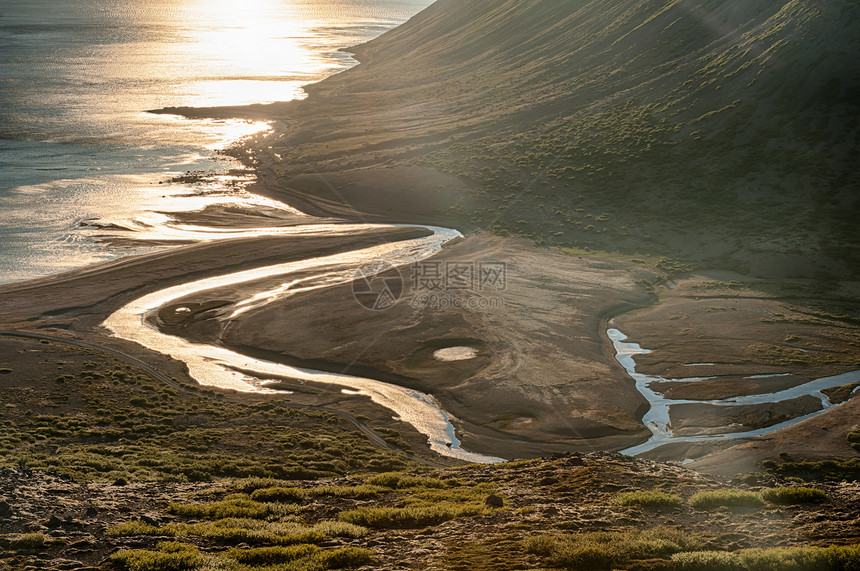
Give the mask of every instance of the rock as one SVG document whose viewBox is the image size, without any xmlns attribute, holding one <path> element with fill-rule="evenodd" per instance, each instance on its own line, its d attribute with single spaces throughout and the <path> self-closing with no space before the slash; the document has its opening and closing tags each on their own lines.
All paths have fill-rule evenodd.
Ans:
<svg viewBox="0 0 860 571">
<path fill-rule="evenodd" d="M 760 483 L 760 479 L 758 475 L 759 474 L 752 473 L 745 476 L 743 482 L 749 485 L 756 485 Z"/>
<path fill-rule="evenodd" d="M 58 528 L 63 525 L 64 521 L 58 517 L 54 514 L 52 514 L 49 519 L 45 522 L 45 526 L 52 529 Z"/>
<path fill-rule="evenodd" d="M 158 527 L 161 523 L 161 519 L 154 515 L 149 513 L 145 513 L 140 516 L 140 520 L 147 524 Z"/>
<path fill-rule="evenodd" d="M 494 494 L 490 494 L 485 501 L 485 505 L 495 508 L 499 508 L 504 507 L 504 500 L 500 497 Z"/>
<path fill-rule="evenodd" d="M 84 568 L 84 564 L 80 561 L 68 559 L 56 559 L 51 562 L 55 569 L 60 570 L 72 570 Z"/>
<path fill-rule="evenodd" d="M 8 516 L 11 512 L 11 507 L 9 503 L 4 500 L 0 500 L 0 517 L 3 517 Z"/>
<path fill-rule="evenodd" d="M 126 479 L 122 478 L 117 478 L 113 483 L 114 486 L 126 486 L 128 483 Z"/>
</svg>

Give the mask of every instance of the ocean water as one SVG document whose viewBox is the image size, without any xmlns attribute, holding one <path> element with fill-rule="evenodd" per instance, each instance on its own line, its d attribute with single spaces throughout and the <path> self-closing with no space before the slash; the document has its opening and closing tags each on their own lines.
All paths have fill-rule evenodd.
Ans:
<svg viewBox="0 0 860 571">
<path fill-rule="evenodd" d="M 213 202 L 243 200 L 242 177 L 222 176 L 202 186 L 168 182 L 181 172 L 202 170 L 225 173 L 236 165 L 216 152 L 243 136 L 268 128 L 265 124 L 236 121 L 191 120 L 145 112 L 160 107 L 229 105 L 290 100 L 305 96 L 301 87 L 349 67 L 355 63 L 341 48 L 361 43 L 402 22 L 430 4 L 429 0 L 40 0 L 3 0 L 0 4 L 0 283 L 43 276 L 123 254 L 128 251 L 101 241 L 106 224 L 138 219 L 147 213 L 195 209 Z"/>
</svg>

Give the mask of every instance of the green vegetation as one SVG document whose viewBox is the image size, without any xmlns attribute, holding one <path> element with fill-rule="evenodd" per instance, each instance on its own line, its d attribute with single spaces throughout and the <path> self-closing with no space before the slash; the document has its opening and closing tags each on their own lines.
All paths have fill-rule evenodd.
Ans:
<svg viewBox="0 0 860 571">
<path fill-rule="evenodd" d="M 353 546 L 331 548 L 332 542 L 349 542 L 363 538 L 372 533 L 371 529 L 395 529 L 424 527 L 459 518 L 492 514 L 498 511 L 484 506 L 484 500 L 494 489 L 485 484 L 399 473 L 386 473 L 355 480 L 347 484 L 324 484 L 301 487 L 280 485 L 285 483 L 268 478 L 251 478 L 235 482 L 232 489 L 246 491 L 199 503 L 171 503 L 166 511 L 187 521 L 172 522 L 159 526 L 139 520 L 127 521 L 105 531 L 105 537 L 169 537 L 223 547 L 227 550 L 208 551 L 202 555 L 208 566 L 225 565 L 227 560 L 242 566 L 238 569 L 318 570 L 368 565 L 374 559 L 371 551 Z M 168 569 L 198 568 L 201 554 L 194 547 L 169 542 L 160 544 L 155 550 L 128 550 L 114 555 L 112 561 L 128 569 Z M 337 509 L 337 519 L 318 519 L 313 523 L 302 522 L 302 517 L 321 500 L 346 503 Z M 376 497 L 399 506 L 373 507 L 355 503 Z M 238 544 L 245 544 L 251 548 L 237 549 Z"/>
<path fill-rule="evenodd" d="M 492 509 L 488 508 L 481 504 L 444 502 L 431 505 L 414 505 L 403 507 L 361 507 L 341 513 L 339 517 L 342 521 L 378 529 L 393 529 L 415 528 L 438 524 L 456 518 L 467 516 L 485 515 L 491 513 Z"/>
<path fill-rule="evenodd" d="M 620 494 L 613 498 L 613 503 L 624 506 L 657 507 L 671 507 L 680 505 L 681 499 L 676 495 L 658 491 L 644 490 L 637 490 Z"/>
<path fill-rule="evenodd" d="M 302 488 L 290 487 L 269 487 L 252 491 L 250 498 L 255 501 L 266 502 L 301 502 L 309 497 L 308 491 Z"/>
<path fill-rule="evenodd" d="M 793 541 L 800 529 L 783 534 L 775 523 L 795 514 L 812 523 L 822 542 L 848 540 L 840 517 L 853 517 L 857 507 L 845 502 L 847 487 L 833 493 L 834 502 L 806 503 L 822 494 L 818 489 L 795 486 L 775 487 L 759 493 L 717 488 L 701 478 L 686 479 L 681 469 L 653 466 L 648 471 L 632 460 L 578 458 L 524 462 L 514 467 L 475 465 L 426 472 L 366 474 L 324 482 L 308 481 L 297 483 L 255 476 L 226 484 L 195 485 L 186 500 L 169 503 L 166 518 L 135 519 L 110 527 L 100 540 L 119 549 L 109 559 L 120 571 L 145 570 L 321 571 L 357 567 L 388 568 L 391 560 L 414 562 L 415 568 L 437 568 L 449 571 L 501 571 L 511 569 L 564 569 L 666 571 L 681 569 L 736 569 L 746 571 L 807 571 L 856 569 L 860 564 L 859 546 L 749 549 L 760 542 Z M 689 502 L 696 505 L 729 506 L 771 503 L 767 510 L 716 513 L 684 508 L 680 496 L 667 491 L 691 489 L 701 490 Z M 486 504 L 490 494 L 505 494 L 504 508 L 494 509 Z M 819 514 L 833 514 L 834 522 L 822 521 Z M 646 512 L 641 509 L 665 506 L 673 509 Z"/>
<path fill-rule="evenodd" d="M 819 503 L 826 500 L 827 496 L 825 492 L 817 488 L 791 486 L 787 487 L 769 488 L 762 490 L 761 497 L 766 501 L 774 504 L 783 505 L 792 505 L 808 503 Z"/>
<path fill-rule="evenodd" d="M 336 537 L 347 538 L 359 538 L 367 534 L 367 529 L 360 526 L 337 521 L 322 521 L 310 526 L 283 518 L 273 521 L 266 521 L 249 518 L 225 518 L 201 523 L 172 523 L 161 527 L 151 526 L 145 523 L 133 522 L 118 525 L 108 530 L 105 534 L 112 537 L 151 536 L 184 538 L 197 537 L 215 541 L 233 543 L 242 542 L 254 545 L 287 545 L 319 543 Z"/>
<path fill-rule="evenodd" d="M 677 569 L 685 571 L 742 571 L 744 568 L 738 555 L 734 553 L 722 551 L 696 551 L 694 552 L 685 552 L 673 554 L 671 559 Z"/>
<path fill-rule="evenodd" d="M 248 565 L 273 565 L 307 558 L 312 555 L 319 552 L 319 548 L 312 545 L 297 545 L 295 546 L 279 546 L 245 549 L 241 549 L 231 548 L 226 554 L 226 556 L 240 563 Z"/>
<path fill-rule="evenodd" d="M 737 552 L 713 551 L 684 552 L 672 555 L 671 559 L 677 570 L 706 571 L 844 571 L 860 567 L 860 547 L 856 546 L 806 547 L 759 549 L 748 549 Z"/>
<path fill-rule="evenodd" d="M 300 502 L 314 496 L 327 496 L 360 499 L 369 499 L 377 496 L 387 489 L 376 485 L 363 484 L 351 486 L 346 485 L 334 486 L 336 485 L 317 486 L 309 488 L 285 487 L 271 487 L 258 489 L 252 492 L 251 499 L 262 502 Z"/>
<path fill-rule="evenodd" d="M 42 532 L 35 532 L 31 533 L 25 533 L 16 538 L 12 542 L 12 546 L 17 549 L 32 550 L 39 550 L 43 548 L 47 542 L 47 538 Z"/>
<path fill-rule="evenodd" d="M 367 484 L 395 489 L 422 488 L 445 488 L 448 484 L 444 481 L 437 478 L 411 476 L 400 473 L 383 473 L 371 477 L 367 480 Z"/>
<path fill-rule="evenodd" d="M 175 542 L 163 542 L 158 545 L 156 550 L 134 550 L 122 551 L 110 556 L 110 561 L 122 569 L 130 571 L 180 571 L 197 569 L 203 564 L 204 558 L 198 549 L 192 545 Z"/>
<path fill-rule="evenodd" d="M 744 569 L 751 571 L 848 571 L 860 568 L 860 545 L 849 546 L 811 547 L 797 547 L 766 549 L 752 549 L 739 551 L 739 557 Z"/>
<path fill-rule="evenodd" d="M 633 560 L 667 558 L 676 553 L 701 549 L 704 543 L 698 535 L 667 527 L 659 527 L 648 530 L 629 530 L 617 532 L 599 532 L 561 535 L 545 534 L 525 539 L 524 550 L 545 559 L 547 564 L 553 567 L 580 569 L 608 569 L 615 565 L 621 565 Z"/>
<path fill-rule="evenodd" d="M 713 509 L 721 507 L 756 508 L 763 505 L 761 494 L 754 492 L 732 489 L 727 490 L 719 490 L 698 492 L 689 499 L 690 506 L 700 509 Z"/>
<path fill-rule="evenodd" d="M 372 563 L 374 558 L 369 550 L 351 547 L 334 549 L 323 549 L 314 545 L 279 546 L 245 549 L 230 548 L 222 555 L 215 556 L 202 554 L 198 548 L 189 544 L 174 542 L 162 542 L 153 550 L 136 549 L 117 552 L 110 557 L 111 562 L 121 569 L 129 571 L 180 571 L 202 569 L 230 569 L 244 570 L 261 569 L 283 571 L 321 571 L 332 569 L 353 568 Z M 236 563 L 243 567 L 235 567 Z"/>
<path fill-rule="evenodd" d="M 246 497 L 239 496 L 226 499 L 222 501 L 199 504 L 185 504 L 173 503 L 169 505 L 168 512 L 185 517 L 210 519 L 243 518 L 260 519 L 275 515 L 287 515 L 297 512 L 296 506 L 254 501 Z"/>
<path fill-rule="evenodd" d="M 846 438 L 849 443 L 856 451 L 860 452 L 860 431 L 852 431 L 847 434 Z"/>
<path fill-rule="evenodd" d="M 191 384 L 181 390 L 165 385 L 133 367 L 111 357 L 95 352 L 50 343 L 37 345 L 41 353 L 60 362 L 51 377 L 29 378 L 10 376 L 19 386 L 9 386 L 0 415 L 0 466 L 26 466 L 37 469 L 53 469 L 79 480 L 114 481 L 207 481 L 232 478 L 269 478 L 280 483 L 290 480 L 332 477 L 356 471 L 384 472 L 414 466 L 402 454 L 379 449 L 333 413 L 295 408 L 271 398 L 259 401 L 232 399 L 227 395 Z M 30 390 L 38 390 L 41 399 L 34 405 Z"/>
<path fill-rule="evenodd" d="M 617 568 L 655 569 L 705 571 L 845 571 L 860 567 L 860 545 L 821 547 L 803 547 L 760 549 L 746 549 L 734 552 L 724 550 L 704 549 L 706 542 L 701 536 L 671 528 L 659 527 L 655 529 L 557 535 L 548 534 L 527 538 L 524 543 L 524 551 L 541 557 L 545 564 L 554 568 L 599 570 Z M 632 565 L 639 560 L 643 566 Z M 652 566 L 644 566 L 647 561 Z"/>
<path fill-rule="evenodd" d="M 372 554 L 369 550 L 358 548 L 344 548 L 332 550 L 323 550 L 313 545 L 301 545 L 289 547 L 274 547 L 243 549 L 230 549 L 225 556 L 241 564 L 251 566 L 262 566 L 279 565 L 278 569 L 302 571 L 314 571 L 318 569 L 332 569 L 351 568 L 371 564 L 374 559 Z M 289 564 L 281 568 L 281 564 Z"/>
<path fill-rule="evenodd" d="M 836 458 L 831 460 L 811 461 L 807 460 L 797 461 L 787 461 L 779 462 L 775 460 L 767 460 L 762 462 L 762 466 L 769 472 L 788 478 L 797 478 L 801 480 L 813 482 L 818 481 L 822 482 L 833 481 L 857 481 L 860 477 L 860 458 Z"/>
</svg>

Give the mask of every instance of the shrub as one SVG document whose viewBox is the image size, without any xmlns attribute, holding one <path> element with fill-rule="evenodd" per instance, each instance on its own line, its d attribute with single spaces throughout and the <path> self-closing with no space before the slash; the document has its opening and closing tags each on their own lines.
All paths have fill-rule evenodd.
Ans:
<svg viewBox="0 0 860 571">
<path fill-rule="evenodd" d="M 367 484 L 395 489 L 401 489 L 418 487 L 433 488 L 443 488 L 447 486 L 446 482 L 437 478 L 410 476 L 394 472 L 388 472 L 373 476 L 367 480 Z"/>
<path fill-rule="evenodd" d="M 337 537 L 346 538 L 358 538 L 366 536 L 369 531 L 366 527 L 347 522 L 328 520 L 324 520 L 313 525 L 313 530 L 318 532 L 329 538 Z"/>
<path fill-rule="evenodd" d="M 589 545 L 582 546 L 573 545 L 567 546 L 552 554 L 550 561 L 555 566 L 577 569 L 610 569 L 615 558 L 614 558 L 610 550 L 603 546 Z"/>
<path fill-rule="evenodd" d="M 23 534 L 13 541 L 13 546 L 18 549 L 33 549 L 31 550 L 41 549 L 45 544 L 47 539 L 44 534 L 36 532 L 37 533 L 29 533 Z"/>
<path fill-rule="evenodd" d="M 325 520 L 310 526 L 294 521 L 279 521 L 271 522 L 257 519 L 239 518 L 226 518 L 215 521 L 194 523 L 172 523 L 160 528 L 152 526 L 142 526 L 137 522 L 129 522 L 110 529 L 106 535 L 111 536 L 146 535 L 154 535 L 178 537 L 188 537 L 195 536 L 217 541 L 237 543 L 244 542 L 252 545 L 271 544 L 284 546 L 289 545 L 319 543 L 335 537 L 354 539 L 366 536 L 369 530 L 361 526 L 339 521 Z"/>
<path fill-rule="evenodd" d="M 800 547 L 761 549 L 751 549 L 740 551 L 739 556 L 746 569 L 750 571 L 840 571 L 856 569 L 860 569 L 860 545 L 851 546 L 833 546 L 825 548 L 817 547 Z"/>
<path fill-rule="evenodd" d="M 713 509 L 719 507 L 760 507 L 764 504 L 760 494 L 741 490 L 731 489 L 729 490 L 720 490 L 699 492 L 695 494 L 690 498 L 689 503 L 692 507 L 703 509 Z"/>
<path fill-rule="evenodd" d="M 807 481 L 855 481 L 860 480 L 860 458 L 836 458 L 832 460 L 789 462 L 778 464 L 774 462 L 761 463 L 767 470 L 787 477 L 797 477 Z"/>
<path fill-rule="evenodd" d="M 524 542 L 524 549 L 526 552 L 546 557 L 552 554 L 556 546 L 560 536 L 545 534 L 538 536 L 527 537 Z"/>
<path fill-rule="evenodd" d="M 733 553 L 721 551 L 696 551 L 692 552 L 687 552 L 677 553 L 671 556 L 671 560 L 679 571 L 691 570 L 692 571 L 726 571 L 743 570 L 744 567 L 739 556 Z"/>
<path fill-rule="evenodd" d="M 269 505 L 248 499 L 233 498 L 221 501 L 202 504 L 187 504 L 171 503 L 168 507 L 168 511 L 173 514 L 188 517 L 212 519 L 235 518 L 244 518 L 261 519 L 273 513 Z"/>
<path fill-rule="evenodd" d="M 274 565 L 308 557 L 317 553 L 321 549 L 314 545 L 301 544 L 303 545 L 265 547 L 246 549 L 242 549 L 232 548 L 225 553 L 226 557 L 233 559 L 241 564 L 252 565 Z"/>
<path fill-rule="evenodd" d="M 226 557 L 234 560 L 241 565 L 254 566 L 263 566 L 267 569 L 274 569 L 288 571 L 311 571 L 357 567 L 372 563 L 374 559 L 371 551 L 364 549 L 351 547 L 336 549 L 324 550 L 314 545 L 296 545 L 287 547 L 280 546 L 245 549 L 232 548 L 225 553 Z"/>
<path fill-rule="evenodd" d="M 345 522 L 377 529 L 394 529 L 413 528 L 433 525 L 459 517 L 476 515 L 490 511 L 480 504 L 442 502 L 437 504 L 421 506 L 395 507 L 362 507 L 340 513 L 339 519 Z"/>
<path fill-rule="evenodd" d="M 373 563 L 374 559 L 372 552 L 366 549 L 353 547 L 331 550 L 326 550 L 318 552 L 314 558 L 322 563 L 325 568 L 330 569 L 335 569 L 359 567 Z"/>
<path fill-rule="evenodd" d="M 388 491 L 380 486 L 363 484 L 354 486 L 341 486 L 329 485 L 312 488 L 308 491 L 313 495 L 322 496 L 329 496 L 358 499 L 368 499 L 376 497 L 382 492 Z"/>
<path fill-rule="evenodd" d="M 181 571 L 194 569 L 203 564 L 203 557 L 197 548 L 191 545 L 175 542 L 164 542 L 157 545 L 157 551 L 145 550 L 128 550 L 115 553 L 110 556 L 110 561 L 122 569 L 130 571 Z"/>
<path fill-rule="evenodd" d="M 307 490 L 295 487 L 270 487 L 255 490 L 251 494 L 250 499 L 255 501 L 264 502 L 300 502 L 305 500 L 309 495 Z"/>
<path fill-rule="evenodd" d="M 619 494 L 613 498 L 613 503 L 624 506 L 661 507 L 669 507 L 679 505 L 682 500 L 676 495 L 658 491 L 633 491 Z"/>
<path fill-rule="evenodd" d="M 271 478 L 251 477 L 235 481 L 233 485 L 236 490 L 245 493 L 251 493 L 256 490 L 264 488 L 281 487 L 291 487 L 288 481 Z"/>
<path fill-rule="evenodd" d="M 284 545 L 290 545 L 321 542 L 328 539 L 323 533 L 313 528 L 294 522 L 279 523 L 245 519 L 228 518 L 222 520 L 190 524 L 170 524 L 163 529 L 164 533 L 181 537 L 196 536 L 218 541 L 236 543 L 243 542 L 253 545 L 267 544 Z"/>
<path fill-rule="evenodd" d="M 852 448 L 860 453 L 860 431 L 852 431 L 847 434 L 846 438 Z"/>
<path fill-rule="evenodd" d="M 804 503 L 819 503 L 827 499 L 826 493 L 820 489 L 808 487 L 791 486 L 787 487 L 770 488 L 762 490 L 761 495 L 764 500 L 768 502 L 780 505 L 792 505 Z"/>
<path fill-rule="evenodd" d="M 704 543 L 697 536 L 677 529 L 665 527 L 658 527 L 647 530 L 631 530 L 612 532 L 600 532 L 560 535 L 544 535 L 527 538 L 524 543 L 524 551 L 546 558 L 551 565 L 580 569 L 603 568 L 611 564 L 623 564 L 631 560 L 644 560 L 668 557 L 677 552 L 701 549 Z"/>
</svg>

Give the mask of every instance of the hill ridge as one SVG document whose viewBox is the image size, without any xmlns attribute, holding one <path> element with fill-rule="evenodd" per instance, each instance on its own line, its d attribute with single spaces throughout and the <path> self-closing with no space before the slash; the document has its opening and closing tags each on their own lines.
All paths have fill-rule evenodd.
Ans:
<svg viewBox="0 0 860 571">
<path fill-rule="evenodd" d="M 467 187 L 432 214 L 440 222 L 524 235 L 543 245 L 589 246 L 681 256 L 700 264 L 776 276 L 855 275 L 860 266 L 851 223 L 858 212 L 858 136 L 860 109 L 860 41 L 854 33 L 860 7 L 844 0 L 760 0 L 741 4 L 716 0 L 639 1 L 635 2 L 478 0 L 467 4 L 440 0 L 404 24 L 353 50 L 362 64 L 307 88 L 308 100 L 270 106 L 264 112 L 283 121 L 280 136 L 256 150 L 276 175 L 267 185 L 318 195 L 299 175 L 310 171 L 361 186 L 344 173 L 373 170 L 383 191 L 393 167 L 417 165 L 456 176 Z M 614 220 L 594 225 L 577 214 L 577 208 Z M 374 205 L 344 196 L 357 210 L 375 211 Z M 429 190 L 402 188 L 401 193 L 423 194 Z M 408 219 L 418 212 L 387 212 Z"/>
</svg>

